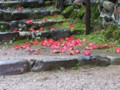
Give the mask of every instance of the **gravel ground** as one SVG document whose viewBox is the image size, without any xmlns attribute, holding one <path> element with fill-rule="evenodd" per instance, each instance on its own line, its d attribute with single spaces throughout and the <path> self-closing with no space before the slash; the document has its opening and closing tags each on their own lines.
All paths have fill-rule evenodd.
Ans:
<svg viewBox="0 0 120 90">
<path fill-rule="evenodd" d="M 92 68 L 86 67 L 81 67 L 80 69 L 74 70 L 60 70 L 43 72 L 39 72 L 35 73 L 31 72 L 26 74 L 9 76 L 0 76 L 0 90 L 120 90 L 120 75 L 119 70 L 120 72 L 120 66 L 110 66 L 108 67 L 96 67 Z M 44 53 L 39 54 L 41 55 L 36 55 L 30 54 L 27 52 L 23 50 L 19 50 L 17 51 L 7 47 L 0 47 L 0 60 L 17 59 L 36 59 L 38 60 L 47 59 L 47 60 L 55 58 L 72 58 L 80 56 L 84 54 L 79 54 L 72 56 L 68 55 L 68 53 L 64 54 L 54 54 L 50 52 L 51 50 L 44 48 L 40 47 L 39 49 Z M 114 55 L 113 53 L 105 53 L 98 51 L 92 51 L 92 55 L 99 55 L 103 56 Z"/>
<path fill-rule="evenodd" d="M 30 52 L 22 49 L 17 50 L 13 49 L 13 46 L 9 47 L 11 46 L 3 46 L 5 47 L 0 47 L 0 60 L 4 60 L 17 59 L 33 59 L 40 60 L 47 59 L 45 60 L 49 59 L 47 60 L 51 59 L 64 58 L 76 58 L 84 55 L 84 50 L 85 52 L 84 48 L 82 51 L 80 48 L 81 52 L 80 54 L 70 55 L 68 54 L 71 52 L 63 53 L 56 53 L 58 54 L 53 53 L 51 49 L 48 47 L 38 47 L 40 46 L 36 47 L 32 47 L 33 51 L 34 49 L 36 53 L 38 51 L 42 52 L 38 55 L 34 55 L 34 53 L 30 54 L 32 53 L 28 53 Z M 106 56 L 119 56 L 119 54 L 117 54 L 114 52 L 106 52 L 102 50 L 92 50 L 91 53 L 91 55 L 95 55 Z"/>
<path fill-rule="evenodd" d="M 120 66 L 111 66 L 107 67 L 103 67 L 101 68 L 99 67 L 89 68 L 83 67 L 79 69 L 75 70 L 51 71 L 50 73 L 49 71 L 47 72 L 29 73 L 21 75 L 11 76 L 0 76 L 0 90 L 120 90 L 120 75 L 119 70 L 120 72 Z"/>
</svg>

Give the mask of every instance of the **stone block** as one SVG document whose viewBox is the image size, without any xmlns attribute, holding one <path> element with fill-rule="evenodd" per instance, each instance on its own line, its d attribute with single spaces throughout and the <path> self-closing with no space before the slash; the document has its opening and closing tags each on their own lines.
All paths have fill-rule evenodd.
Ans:
<svg viewBox="0 0 120 90">
<path fill-rule="evenodd" d="M 6 44 L 11 43 L 18 37 L 19 33 L 17 32 L 0 32 L 0 44 Z"/>
<path fill-rule="evenodd" d="M 31 68 L 30 67 L 30 63 L 25 59 L 18 59 L 16 60 L 12 60 L 0 61 L 0 75 L 15 75 L 24 73 L 29 72 Z"/>
<path fill-rule="evenodd" d="M 80 56 L 82 57 L 78 58 L 78 60 L 80 63 L 80 65 L 91 65 L 102 66 L 106 66 L 111 64 L 110 61 L 110 59 L 106 57 L 98 56 Z"/>
<path fill-rule="evenodd" d="M 50 38 L 50 33 L 46 31 L 43 31 L 39 32 L 33 32 L 32 34 L 32 38 L 41 39 Z"/>
<path fill-rule="evenodd" d="M 70 30 L 50 30 L 50 33 L 53 39 L 58 40 L 60 38 L 64 38 L 72 36 L 71 35 L 71 34 Z"/>
<path fill-rule="evenodd" d="M 32 66 L 32 70 L 33 72 L 42 71 L 46 71 L 51 70 L 60 69 L 61 67 L 66 68 L 70 68 L 74 67 L 78 64 L 78 60 L 75 58 L 71 59 L 73 58 L 69 58 L 65 59 L 60 59 L 46 60 L 40 61 L 36 61 L 33 67 Z"/>
<path fill-rule="evenodd" d="M 114 57 L 116 56 L 107 56 L 107 59 L 108 57 L 111 61 L 111 65 L 120 65 L 120 57 L 118 56 Z"/>
</svg>

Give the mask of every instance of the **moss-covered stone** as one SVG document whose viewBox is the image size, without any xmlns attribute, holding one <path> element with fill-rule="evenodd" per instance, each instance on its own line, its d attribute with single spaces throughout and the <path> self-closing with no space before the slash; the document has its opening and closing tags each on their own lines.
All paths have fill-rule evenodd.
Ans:
<svg viewBox="0 0 120 90">
<path fill-rule="evenodd" d="M 80 8 L 81 7 L 81 3 L 76 0 L 73 2 L 73 4 L 75 8 Z"/>
<path fill-rule="evenodd" d="M 44 5 L 49 6 L 47 5 L 52 5 L 53 4 L 52 1 L 46 1 L 45 0 Z"/>
<path fill-rule="evenodd" d="M 67 7 L 66 7 L 64 11 L 62 13 L 63 16 L 67 18 L 69 18 L 71 14 L 74 10 L 74 7 L 73 6 L 69 6 Z"/>
</svg>

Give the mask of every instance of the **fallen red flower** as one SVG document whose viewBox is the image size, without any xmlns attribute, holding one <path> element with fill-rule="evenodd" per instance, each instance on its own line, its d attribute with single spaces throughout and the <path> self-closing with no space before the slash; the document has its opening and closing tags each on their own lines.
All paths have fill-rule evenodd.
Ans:
<svg viewBox="0 0 120 90">
<path fill-rule="evenodd" d="M 12 32 L 21 32 L 16 30 L 15 30 Z"/>
<path fill-rule="evenodd" d="M 45 22 L 48 20 L 45 18 L 42 20 Z"/>
<path fill-rule="evenodd" d="M 55 50 L 52 51 L 55 53 L 60 53 L 60 51 L 59 51 L 55 49 Z"/>
<path fill-rule="evenodd" d="M 70 30 L 74 30 L 76 28 L 74 26 L 70 26 Z"/>
<path fill-rule="evenodd" d="M 55 15 L 52 16 L 56 18 L 59 16 L 55 14 Z"/>
<path fill-rule="evenodd" d="M 65 47 L 64 49 L 63 47 L 60 51 L 61 53 L 65 53 L 66 51 Z"/>
<path fill-rule="evenodd" d="M 34 55 L 38 55 L 42 53 L 39 51 L 38 51 L 34 53 Z"/>
<path fill-rule="evenodd" d="M 39 30 L 41 31 L 44 31 L 44 28 L 42 27 L 41 26 Z"/>
<path fill-rule="evenodd" d="M 15 48 L 13 49 L 18 50 L 19 48 L 19 46 L 17 45 L 13 47 Z"/>
<path fill-rule="evenodd" d="M 53 27 L 49 30 L 57 30 L 55 29 L 57 28 Z"/>
<path fill-rule="evenodd" d="M 116 51 L 116 53 L 120 53 L 120 48 L 117 48 Z"/>
<path fill-rule="evenodd" d="M 74 55 L 75 54 L 74 51 L 72 51 L 68 54 L 70 55 Z"/>
<path fill-rule="evenodd" d="M 75 53 L 77 54 L 81 53 L 80 50 L 76 50 Z"/>
<path fill-rule="evenodd" d="M 34 45 L 38 45 L 39 41 L 34 41 L 33 43 Z"/>
<path fill-rule="evenodd" d="M 91 54 L 91 52 L 87 50 L 87 51 L 84 52 L 85 57 L 86 56 L 90 56 Z"/>
<path fill-rule="evenodd" d="M 33 23 L 33 21 L 29 19 L 30 20 L 26 20 L 26 23 L 29 24 Z"/>
<path fill-rule="evenodd" d="M 18 7 L 20 8 L 17 8 L 18 11 L 22 11 L 22 8 Z"/>
</svg>

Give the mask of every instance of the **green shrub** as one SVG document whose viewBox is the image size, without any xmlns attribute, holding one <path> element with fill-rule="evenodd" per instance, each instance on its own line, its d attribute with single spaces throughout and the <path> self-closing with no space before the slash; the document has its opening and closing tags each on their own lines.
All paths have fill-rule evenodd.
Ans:
<svg viewBox="0 0 120 90">
<path fill-rule="evenodd" d="M 66 8 L 65 9 L 62 13 L 62 14 L 65 18 L 69 18 L 71 14 L 74 10 L 74 7 L 73 6 L 69 6 Z"/>
<path fill-rule="evenodd" d="M 82 19 L 86 12 L 86 10 L 85 6 L 82 6 L 78 12 L 77 17 Z"/>
<path fill-rule="evenodd" d="M 75 9 L 74 10 L 70 16 L 70 18 L 74 18 L 73 19 L 77 18 L 78 11 L 79 10 Z"/>
</svg>

